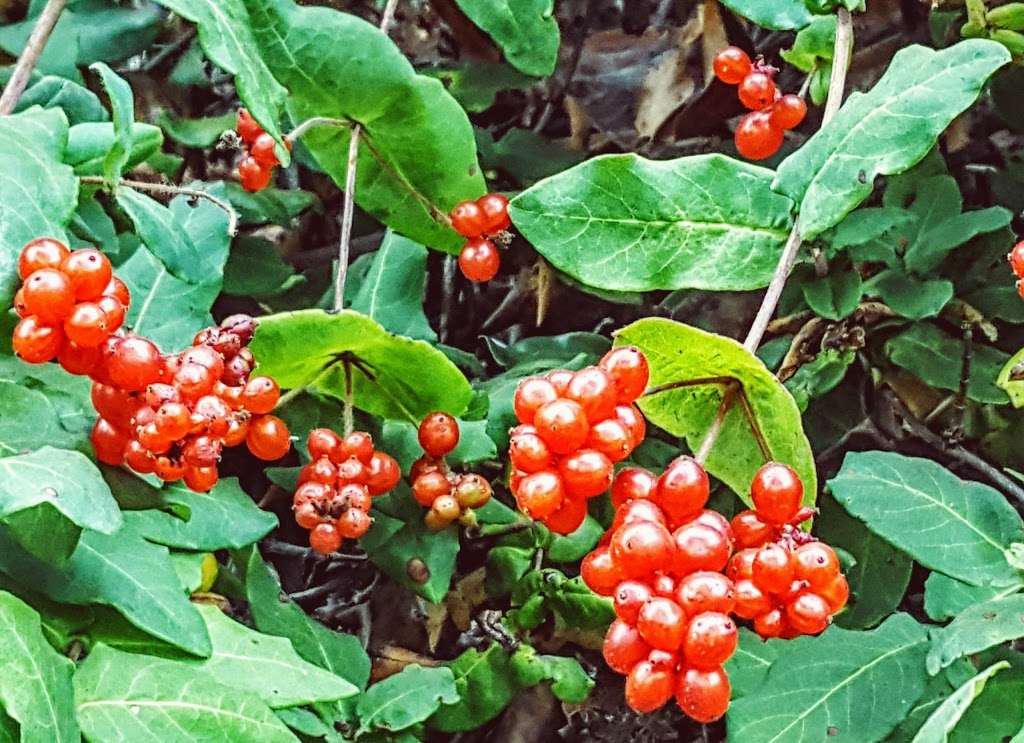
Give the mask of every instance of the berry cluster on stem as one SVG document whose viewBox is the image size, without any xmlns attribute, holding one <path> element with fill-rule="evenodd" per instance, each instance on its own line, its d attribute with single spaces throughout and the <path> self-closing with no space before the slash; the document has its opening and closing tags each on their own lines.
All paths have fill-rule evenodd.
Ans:
<svg viewBox="0 0 1024 743">
<path fill-rule="evenodd" d="M 1010 265 L 1012 270 L 1017 279 L 1016 286 L 1019 295 L 1024 299 L 1024 241 L 1017 242 L 1006 257 Z"/>
<path fill-rule="evenodd" d="M 237 112 L 236 130 L 242 143 L 246 145 L 247 151 L 238 168 L 240 183 L 245 190 L 251 192 L 259 192 L 269 185 L 274 169 L 280 164 L 276 154 L 276 142 L 252 117 L 244 107 Z M 284 140 L 286 148 L 290 151 L 292 146 L 289 138 Z"/>
<path fill-rule="evenodd" d="M 627 458 L 646 436 L 646 422 L 634 402 L 645 390 L 649 377 L 648 363 L 640 351 L 632 347 L 619 347 L 606 354 L 597 365 L 576 371 L 556 370 L 542 377 L 529 377 L 519 384 L 514 396 L 514 411 L 521 424 L 511 430 L 509 454 L 512 470 L 509 483 L 521 511 L 558 534 L 569 534 L 581 525 L 587 514 L 587 500 L 606 492 L 611 485 L 614 464 Z"/>
<path fill-rule="evenodd" d="M 743 116 L 735 131 L 735 145 L 742 156 L 751 160 L 762 160 L 776 153 L 783 143 L 784 131 L 798 127 L 805 117 L 807 109 L 805 101 L 797 94 L 781 94 L 773 80 L 777 70 L 759 59 L 755 62 L 740 48 L 731 45 L 719 53 L 713 61 L 714 74 L 724 83 L 738 86 L 738 96 L 741 102 L 751 112 Z"/>
<path fill-rule="evenodd" d="M 500 254 L 494 241 L 490 239 L 502 234 L 510 228 L 511 222 L 508 212 L 508 198 L 498 193 L 489 193 L 474 201 L 465 201 L 460 203 L 452 210 L 450 217 L 453 229 L 467 239 L 458 259 L 460 269 L 466 278 L 474 282 L 485 282 L 494 278 L 500 267 Z"/>
<path fill-rule="evenodd" d="M 467 527 L 476 525 L 474 509 L 482 507 L 490 500 L 492 493 L 490 483 L 481 475 L 473 473 L 452 473 L 444 458 L 453 451 L 458 444 L 460 433 L 457 421 L 451 416 L 442 412 L 427 414 L 419 426 L 418 437 L 424 455 L 413 464 L 411 474 L 413 496 L 420 505 L 429 509 L 424 518 L 424 524 L 430 529 L 439 531 L 457 520 Z"/>
<path fill-rule="evenodd" d="M 309 539 L 312 549 L 325 555 L 338 550 L 344 539 L 358 539 L 368 531 L 372 523 L 369 513 L 372 497 L 383 495 L 394 488 L 401 476 L 398 462 L 386 453 L 376 450 L 371 435 L 357 430 L 343 437 L 328 428 L 310 430 L 307 440 L 307 447 L 312 461 L 301 470 L 293 501 L 295 520 L 299 526 L 310 531 Z"/>
</svg>

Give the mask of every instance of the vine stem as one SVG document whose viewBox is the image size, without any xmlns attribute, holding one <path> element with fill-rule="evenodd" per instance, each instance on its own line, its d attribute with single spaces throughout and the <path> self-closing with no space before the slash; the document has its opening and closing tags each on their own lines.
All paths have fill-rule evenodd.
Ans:
<svg viewBox="0 0 1024 743">
<path fill-rule="evenodd" d="M 48 0 L 35 25 L 23 50 L 18 59 L 14 70 L 0 97 L 0 116 L 11 114 L 30 80 L 31 75 L 62 12 L 67 4 L 67 0 Z"/>
<path fill-rule="evenodd" d="M 347 128 L 353 124 L 349 120 L 336 118 L 318 116 L 309 118 L 301 123 L 285 136 L 289 142 L 295 142 L 311 130 L 318 127 L 328 127 Z"/>
<path fill-rule="evenodd" d="M 774 273 L 758 311 L 743 343 L 744 348 L 751 353 L 756 352 L 780 300 L 789 275 L 796 261 L 802 241 L 797 215 Z M 852 17 L 847 9 L 839 8 L 837 14 L 837 26 L 829 90 L 822 117 L 822 126 L 828 124 L 834 117 L 842 104 L 853 44 Z M 727 392 L 708 431 L 700 444 L 695 458 L 703 465 L 706 461 L 722 430 L 725 418 L 732 404 L 734 396 Z"/>
<path fill-rule="evenodd" d="M 338 264 L 335 280 L 334 310 L 341 311 L 344 307 L 344 294 L 350 249 L 352 224 L 354 215 L 355 187 L 358 159 L 359 145 L 362 134 L 362 126 L 358 123 L 353 123 L 350 134 L 342 215 L 338 252 Z M 398 0 L 388 0 L 381 17 L 379 28 L 386 35 L 393 21 Z"/>
<path fill-rule="evenodd" d="M 120 179 L 116 184 L 141 191 L 146 191 L 158 194 L 176 196 L 180 195 L 192 198 L 201 198 L 210 202 L 222 210 L 227 214 L 229 223 L 227 230 L 228 234 L 233 237 L 237 234 L 239 216 L 235 209 L 228 202 L 205 191 L 168 184 Z M 80 176 L 79 181 L 85 184 L 106 185 L 106 179 L 101 176 Z"/>
</svg>

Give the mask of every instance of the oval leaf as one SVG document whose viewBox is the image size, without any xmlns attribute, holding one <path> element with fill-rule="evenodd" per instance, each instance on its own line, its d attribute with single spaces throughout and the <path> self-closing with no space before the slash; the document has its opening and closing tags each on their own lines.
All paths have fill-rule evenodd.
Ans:
<svg viewBox="0 0 1024 743">
<path fill-rule="evenodd" d="M 457 0 L 459 7 L 472 21 L 494 39 L 511 65 L 525 74 L 540 77 L 551 75 L 557 62 L 560 37 L 558 24 L 553 15 L 554 0 Z"/>
<path fill-rule="evenodd" d="M 961 657 L 976 653 L 1004 642 L 1024 637 L 1024 595 L 1016 594 L 972 605 L 959 614 L 949 625 L 934 631 L 931 648 L 927 660 L 929 673 L 935 674 Z"/>
<path fill-rule="evenodd" d="M 804 0 L 722 0 L 722 4 L 726 6 L 735 13 L 748 19 L 757 25 L 766 28 L 776 30 L 796 30 L 808 25 L 813 18 L 806 6 Z"/>
<path fill-rule="evenodd" d="M 454 704 L 459 698 L 452 671 L 446 667 L 427 668 L 417 665 L 408 665 L 404 670 L 370 687 L 360 698 L 355 708 L 360 722 L 360 732 L 368 732 L 376 730 L 399 731 L 425 720 L 436 711 L 441 704 Z"/>
</svg>

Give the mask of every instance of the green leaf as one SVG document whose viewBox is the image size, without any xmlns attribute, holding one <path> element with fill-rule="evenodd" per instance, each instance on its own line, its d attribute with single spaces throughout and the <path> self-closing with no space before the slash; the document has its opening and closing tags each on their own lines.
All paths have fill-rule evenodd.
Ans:
<svg viewBox="0 0 1024 743">
<path fill-rule="evenodd" d="M 97 96 L 89 89 L 71 80 L 53 75 L 36 76 L 19 99 L 15 108 L 15 113 L 22 112 L 36 105 L 46 109 L 62 109 L 71 125 L 91 121 L 103 121 L 109 119 L 109 115 Z"/>
<path fill-rule="evenodd" d="M 469 649 L 456 658 L 449 666 L 453 675 L 457 696 L 454 702 L 442 705 L 429 719 L 430 726 L 443 732 L 470 731 L 480 727 L 498 715 L 523 687 L 514 673 L 512 656 L 498 644 L 494 643 L 484 650 Z M 525 646 L 520 646 L 519 654 Z"/>
<path fill-rule="evenodd" d="M 152 544 L 125 529 L 111 536 L 88 530 L 83 532 L 77 547 L 66 564 L 56 567 L 34 559 L 20 549 L 5 532 L 0 531 L 0 569 L 16 580 L 29 583 L 29 587 L 56 601 L 78 605 L 101 604 L 115 608 L 135 626 L 194 655 L 207 656 L 210 652 L 210 642 L 201 618 L 182 590 L 166 548 Z"/>
<path fill-rule="evenodd" d="M 1009 54 L 999 43 L 975 38 L 938 51 L 915 45 L 898 51 L 884 76 L 868 93 L 851 95 L 835 117 L 781 164 L 773 186 L 799 204 L 801 234 L 808 239 L 832 227 L 871 193 L 876 176 L 904 172 L 924 157 L 949 123 L 975 101 L 988 77 L 1009 61 Z M 914 126 L 907 126 L 908 119 L 916 122 Z"/>
<path fill-rule="evenodd" d="M 20 727 L 20 736 L 16 734 L 9 740 L 68 742 L 79 741 L 79 732 L 74 715 L 74 695 L 71 680 L 75 665 L 53 649 L 43 635 L 39 614 L 16 597 L 6 592 L 0 592 L 0 627 L 6 640 L 0 647 L 0 700 L 6 717 L 14 718 Z"/>
<path fill-rule="evenodd" d="M 927 659 L 929 673 L 934 674 L 959 658 L 982 651 L 1001 643 L 1024 637 L 1024 595 L 1016 594 L 972 605 L 956 616 L 950 624 L 933 632 L 932 646 Z"/>
<path fill-rule="evenodd" d="M 303 387 L 342 399 L 345 395 L 345 377 L 342 359 L 350 357 L 355 407 L 375 415 L 418 422 L 429 412 L 441 410 L 457 415 L 466 410 L 472 392 L 464 376 L 443 354 L 424 342 L 392 335 L 371 318 L 349 310 L 332 314 L 317 310 L 305 310 L 262 317 L 251 348 L 259 363 L 260 373 L 274 377 L 285 390 Z"/>
<path fill-rule="evenodd" d="M 577 165 L 586 159 L 586 155 L 580 151 L 571 149 L 562 141 L 555 141 L 529 129 L 515 127 L 508 130 L 498 141 L 494 141 L 489 131 L 476 129 L 479 156 L 486 171 L 496 170 L 507 174 L 520 184 L 529 185 Z M 458 97 L 458 92 L 450 87 L 450 92 Z"/>
<path fill-rule="evenodd" d="M 157 123 L 172 140 L 188 148 L 201 149 L 209 148 L 216 144 L 225 131 L 234 129 L 236 122 L 237 114 L 233 110 L 219 116 L 196 118 L 176 118 L 165 112 L 160 112 L 156 119 Z"/>
<path fill-rule="evenodd" d="M 303 282 L 303 278 L 296 274 L 292 266 L 284 261 L 274 243 L 261 237 L 246 236 L 234 240 L 228 260 L 224 268 L 223 293 L 237 296 L 250 296 L 258 298 L 275 296 Z"/>
<path fill-rule="evenodd" d="M 400 672 L 370 687 L 358 700 L 356 710 L 359 720 L 359 733 L 365 733 L 380 730 L 395 732 L 424 721 L 432 715 L 442 703 L 450 705 L 459 699 L 452 671 L 445 667 L 427 668 L 417 665 L 409 665 Z"/>
<path fill-rule="evenodd" d="M 77 124 L 71 127 L 68 133 L 67 147 L 64 153 L 64 162 L 74 167 L 75 174 L 81 176 L 103 176 L 108 154 L 119 140 L 121 136 L 110 122 L 90 122 Z M 133 123 L 130 127 L 130 138 L 128 148 L 128 156 L 122 169 L 128 170 L 145 161 L 159 150 L 163 142 L 163 134 L 159 127 L 143 123 Z"/>
<path fill-rule="evenodd" d="M 830 66 L 834 55 L 835 37 L 837 22 L 835 15 L 827 15 L 813 18 L 808 25 L 802 28 L 797 34 L 790 49 L 783 50 L 780 55 L 785 61 L 804 72 L 810 72 L 817 67 Z"/>
<path fill-rule="evenodd" d="M 466 421 L 458 419 L 460 435 L 458 446 L 445 458 L 451 464 L 473 464 L 488 460 L 497 458 L 497 448 L 493 440 L 487 435 L 487 421 Z M 423 455 L 423 450 L 419 443 L 418 434 L 418 426 L 405 421 L 389 421 L 384 422 L 382 433 L 382 448 L 391 454 L 399 463 L 403 472 L 408 473 L 413 463 Z"/>
<path fill-rule="evenodd" d="M 436 79 L 416 74 L 411 64 L 388 36 L 358 17 L 322 7 L 299 7 L 289 0 L 245 0 L 260 53 L 276 79 L 289 89 L 289 111 L 296 122 L 320 115 L 361 123 L 365 139 L 360 148 L 355 194 L 358 205 L 397 232 L 430 247 L 458 254 L 465 240 L 434 217 L 424 201 L 447 213 L 459 201 L 480 196 L 486 189 L 477 160 L 472 130 L 465 112 Z M 337 185 L 345 184 L 349 129 L 322 127 L 309 131 L 302 142 Z"/>
<path fill-rule="evenodd" d="M 272 513 L 261 510 L 241 488 L 235 478 L 222 480 L 208 493 L 194 493 L 180 484 L 154 491 L 165 511 L 156 508 L 126 512 L 125 517 L 135 531 L 150 541 L 170 547 L 203 551 L 240 548 L 256 542 L 277 526 L 277 517 Z"/>
<path fill-rule="evenodd" d="M 213 650 L 209 658 L 199 661 L 190 661 L 198 670 L 225 685 L 255 694 L 273 709 L 339 700 L 355 695 L 358 691 L 357 687 L 340 677 L 306 661 L 299 657 L 287 639 L 271 635 L 260 634 L 229 618 L 217 606 L 199 605 L 199 610 L 210 634 Z"/>
<path fill-rule="evenodd" d="M 862 281 L 859 271 L 851 265 L 833 265 L 826 276 L 801 283 L 801 287 L 805 301 L 816 314 L 827 319 L 840 320 L 854 311 L 859 303 L 862 295 Z"/>
<path fill-rule="evenodd" d="M 802 28 L 812 21 L 813 17 L 805 5 L 804 0 L 722 0 L 722 4 L 734 12 L 765 28 L 776 30 L 796 30 Z"/>
<path fill-rule="evenodd" d="M 282 190 L 271 187 L 256 193 L 249 193 L 236 183 L 225 184 L 230 202 L 239 213 L 240 221 L 243 225 L 263 224 L 269 222 L 287 227 L 291 225 L 295 217 L 319 202 L 315 194 L 308 191 L 296 190 Z"/>
<path fill-rule="evenodd" d="M 1015 370 L 1019 367 L 1024 371 L 1024 349 L 1021 349 L 1004 364 L 995 383 L 1009 396 L 1011 404 L 1016 408 L 1024 407 L 1024 375 L 1015 374 Z M 1020 379 L 1013 378 L 1019 375 Z"/>
<path fill-rule="evenodd" d="M 239 96 L 258 123 L 280 143 L 282 137 L 279 121 L 286 93 L 259 53 L 244 0 L 155 0 L 161 5 L 197 25 L 199 41 L 207 57 L 223 70 L 234 76 Z M 284 154 L 281 162 L 288 163 L 287 153 L 279 153 L 279 157 Z"/>
<path fill-rule="evenodd" d="M 799 410 L 791 395 L 759 359 L 747 352 L 736 341 L 665 319 L 649 318 L 630 324 L 617 333 L 616 345 L 635 345 L 645 353 L 651 368 L 650 386 L 722 376 L 738 378 L 774 459 L 795 467 L 803 480 L 805 504 L 813 505 L 817 489 L 817 481 L 812 452 L 802 429 Z M 714 420 L 721 402 L 722 390 L 720 384 L 684 387 L 642 398 L 639 402 L 642 411 L 651 422 L 671 433 L 685 438 L 694 452 Z M 749 484 L 764 461 L 740 404 L 732 406 L 725 419 L 720 436 L 706 464 L 709 472 L 724 482 L 749 503 Z"/>
<path fill-rule="evenodd" d="M 949 735 L 975 699 L 982 693 L 988 680 L 1011 665 L 1004 661 L 990 666 L 962 685 L 931 714 L 915 736 L 912 743 L 944 743 L 949 740 Z"/>
<path fill-rule="evenodd" d="M 975 586 L 949 577 L 941 573 L 932 572 L 925 581 L 924 609 L 927 615 L 936 622 L 942 622 L 953 618 L 968 608 L 992 599 L 1001 598 L 1014 594 L 1024 588 L 1024 582 L 1012 584 L 1006 587 L 1000 586 Z"/>
<path fill-rule="evenodd" d="M 963 342 L 948 335 L 932 324 L 923 322 L 915 324 L 886 342 L 885 351 L 893 363 L 914 373 L 930 386 L 953 391 L 959 390 L 962 370 Z M 970 399 L 984 403 L 1006 404 L 1008 400 L 1007 394 L 996 385 L 999 372 L 1006 364 L 1009 355 L 992 347 L 975 343 L 972 348 L 972 358 L 967 395 Z"/>
<path fill-rule="evenodd" d="M 839 473 L 828 484 L 837 501 L 875 533 L 925 566 L 973 585 L 1004 585 L 1020 582 L 1007 560 L 1006 552 L 1011 543 L 1024 540 L 1024 523 L 1000 492 L 980 483 L 961 480 L 937 462 L 878 451 L 848 454 Z M 906 528 L 906 518 L 912 512 L 914 528 Z"/>
<path fill-rule="evenodd" d="M 113 124 L 114 140 L 104 160 L 103 170 L 107 183 L 113 185 L 118 181 L 129 159 L 132 147 L 132 128 L 134 121 L 134 96 L 128 83 L 102 62 L 97 62 L 89 68 L 99 73 L 110 102 L 113 115 Z"/>
<path fill-rule="evenodd" d="M 479 114 L 494 105 L 498 92 L 506 90 L 527 90 L 536 84 L 536 80 L 517 71 L 507 64 L 479 59 L 464 59 L 443 68 L 426 68 L 420 71 L 444 81 L 449 92 L 468 111 Z M 477 129 L 478 145 L 481 149 L 481 159 L 486 148 L 480 141 L 481 130 Z"/>
<path fill-rule="evenodd" d="M 17 274 L 17 258 L 26 242 L 45 235 L 66 241 L 65 227 L 75 209 L 79 186 L 71 168 L 60 163 L 68 134 L 67 120 L 60 111 L 34 108 L 24 113 L 0 118 L 0 224 L 4 225 L 0 232 L 0 297 L 9 305 L 20 281 Z"/>
<path fill-rule="evenodd" d="M 603 535 L 604 529 L 596 519 L 588 515 L 580 526 L 573 532 L 567 535 L 554 535 L 546 554 L 546 558 L 552 562 L 561 563 L 575 562 L 580 560 L 595 547 Z"/>
<path fill-rule="evenodd" d="M 852 598 L 846 610 L 836 617 L 838 625 L 848 629 L 861 629 L 875 626 L 897 608 L 910 582 L 913 560 L 873 533 L 861 522 L 847 514 L 832 497 L 824 497 L 818 501 L 821 513 L 816 522 L 818 536 L 832 546 L 840 548 L 855 558 L 856 563 L 844 571 L 850 586 Z"/>
<path fill-rule="evenodd" d="M 757 690 L 763 683 L 772 665 L 778 657 L 780 650 L 786 645 L 778 640 L 764 640 L 751 630 L 742 626 L 739 630 L 739 643 L 736 651 L 725 665 L 732 687 L 732 699 L 737 699 Z"/>
<path fill-rule="evenodd" d="M 801 637 L 783 644 L 762 685 L 755 690 L 733 701 L 727 715 L 730 739 L 754 743 L 812 742 L 861 743 L 880 740 L 901 720 L 924 690 L 927 678 L 923 663 L 928 644 L 925 629 L 906 614 L 896 614 L 876 629 L 868 632 L 855 632 L 833 627 L 818 637 Z"/>
<path fill-rule="evenodd" d="M 818 354 L 811 362 L 802 365 L 784 384 L 793 396 L 802 412 L 806 410 L 811 401 L 828 394 L 842 382 L 849 368 L 857 357 L 852 350 L 839 351 L 834 349 L 826 349 Z M 786 345 L 787 350 L 789 345 L 787 340 Z"/>
<path fill-rule="evenodd" d="M 986 684 L 984 692 L 968 708 L 950 736 L 952 743 L 974 743 L 978 741 L 1005 740 L 1019 732 L 1024 721 L 1024 705 L 1019 704 L 1024 695 L 1024 654 L 1000 648 L 982 655 L 976 659 L 982 665 L 998 661 L 1008 661 L 1012 668 L 1000 673 Z M 939 677 L 950 674 L 948 670 Z M 1020 743 L 1019 739 L 1015 739 L 1015 743 Z"/>
<path fill-rule="evenodd" d="M 314 620 L 292 601 L 284 597 L 276 575 L 271 567 L 263 562 L 257 549 L 250 547 L 247 555 L 244 551 L 239 554 L 245 577 L 245 592 L 256 628 L 262 633 L 288 638 L 295 650 L 302 658 L 343 678 L 359 688 L 365 687 L 370 674 L 370 661 L 356 636 L 336 632 Z"/>
<path fill-rule="evenodd" d="M 872 277 L 865 287 L 867 293 L 876 294 L 893 310 L 904 317 L 914 320 L 937 316 L 954 295 L 954 287 L 951 281 L 944 279 L 921 280 L 895 269 L 888 269 Z"/>
<path fill-rule="evenodd" d="M 554 16 L 554 0 L 457 0 L 457 4 L 472 21 L 494 39 L 511 65 L 526 74 L 541 77 L 549 75 L 554 71 L 557 62 L 560 38 L 558 24 Z"/>
<path fill-rule="evenodd" d="M 493 597 L 500 596 L 510 593 L 518 582 L 532 567 L 536 551 L 533 547 L 507 546 L 497 546 L 490 549 L 487 554 L 485 588 L 487 595 Z"/>
<path fill-rule="evenodd" d="M 420 244 L 389 231 L 386 235 L 379 250 L 373 254 L 371 267 L 352 298 L 350 308 L 372 318 L 390 332 L 412 338 L 435 342 L 437 337 L 423 310 L 423 299 L 426 286 L 426 272 L 427 250 Z"/>
<path fill-rule="evenodd" d="M 665 289 L 747 290 L 768 285 L 791 227 L 791 201 L 771 191 L 771 171 L 718 155 L 691 156 L 669 161 L 651 161 L 632 154 L 599 156 L 538 183 L 512 200 L 510 213 L 517 228 L 553 266 L 587 285 L 608 290 L 646 291 Z"/>
<path fill-rule="evenodd" d="M 231 743 L 235 741 L 258 741 L 262 743 L 294 743 L 298 740 L 258 697 L 223 685 L 199 673 L 192 664 L 119 651 L 101 644 L 92 650 L 74 677 L 78 719 L 86 740 L 97 743 L 133 743 L 146 740 L 172 740 L 176 743 Z"/>
<path fill-rule="evenodd" d="M 4 456 L 34 449 L 46 443 L 64 448 L 73 448 L 82 442 L 62 427 L 60 413 L 54 403 L 44 392 L 26 387 L 17 382 L 0 381 L 0 455 Z"/>
</svg>

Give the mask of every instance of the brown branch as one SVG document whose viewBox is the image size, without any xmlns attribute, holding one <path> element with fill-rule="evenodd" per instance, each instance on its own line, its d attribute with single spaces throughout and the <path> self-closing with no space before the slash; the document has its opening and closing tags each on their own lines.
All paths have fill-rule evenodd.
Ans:
<svg viewBox="0 0 1024 743">
<path fill-rule="evenodd" d="M 229 222 L 227 230 L 228 234 L 233 237 L 237 234 L 239 216 L 231 204 L 205 191 L 168 184 L 120 179 L 116 184 L 141 191 L 146 191 L 157 194 L 175 196 L 185 196 L 195 199 L 202 198 L 212 203 L 227 214 Z M 80 176 L 79 181 L 85 184 L 106 185 L 105 177 L 98 176 Z"/>
<path fill-rule="evenodd" d="M 12 114 L 31 77 L 32 73 L 61 14 L 67 4 L 67 0 L 49 0 L 39 16 L 26 44 L 18 59 L 14 70 L 0 97 L 0 116 Z"/>
</svg>

